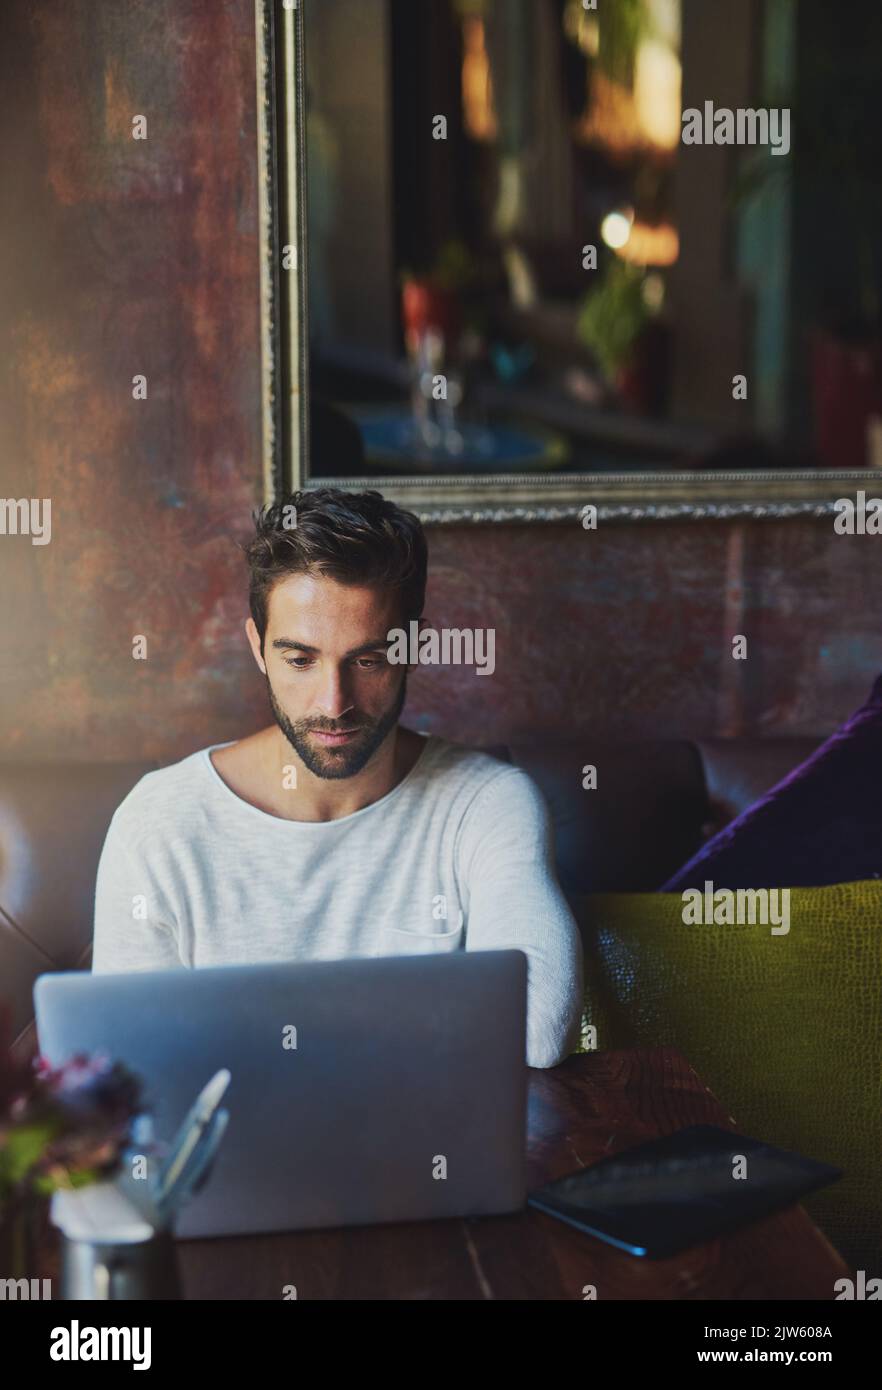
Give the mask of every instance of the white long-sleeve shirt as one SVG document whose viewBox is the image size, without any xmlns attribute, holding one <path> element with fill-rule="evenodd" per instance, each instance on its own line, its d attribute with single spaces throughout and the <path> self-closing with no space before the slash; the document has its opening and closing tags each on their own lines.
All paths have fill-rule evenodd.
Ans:
<svg viewBox="0 0 882 1390">
<path fill-rule="evenodd" d="M 281 819 L 250 805 L 225 785 L 205 749 L 141 779 L 114 814 L 102 852 L 96 887 L 93 972 L 110 973 L 253 963 L 509 948 L 521 948 L 528 960 L 527 1065 L 546 1069 L 563 1060 L 578 1044 L 582 997 L 582 949 L 578 928 L 554 874 L 550 816 L 541 792 L 524 770 L 430 734 L 414 766 L 391 792 L 353 814 L 322 822 Z"/>
</svg>

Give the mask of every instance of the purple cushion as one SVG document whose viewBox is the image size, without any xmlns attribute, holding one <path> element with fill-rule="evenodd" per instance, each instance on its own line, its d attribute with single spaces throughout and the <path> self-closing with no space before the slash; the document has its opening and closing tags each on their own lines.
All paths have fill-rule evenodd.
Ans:
<svg viewBox="0 0 882 1390">
<path fill-rule="evenodd" d="M 802 764 L 703 846 L 659 891 L 673 892 L 702 887 L 707 879 L 720 888 L 743 888 L 819 886 L 877 878 L 882 874 L 882 676 L 878 677 L 865 704 Z"/>
</svg>

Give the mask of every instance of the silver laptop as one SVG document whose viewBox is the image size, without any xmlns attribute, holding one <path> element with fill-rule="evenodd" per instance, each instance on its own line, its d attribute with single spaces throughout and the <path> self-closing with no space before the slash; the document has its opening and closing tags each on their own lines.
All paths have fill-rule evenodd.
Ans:
<svg viewBox="0 0 882 1390">
<path fill-rule="evenodd" d="M 177 1218 L 178 1236 L 200 1237 L 481 1215 L 514 1211 L 525 1203 L 526 1091 L 526 956 L 516 949 L 427 957 L 405 956 L 97 976 L 86 973 L 46 974 L 36 981 L 34 993 L 40 1051 L 55 1065 L 77 1052 L 103 1052 L 141 1075 L 159 1139 L 169 1142 L 199 1091 L 218 1069 L 226 1066 L 233 1075 L 223 1103 L 230 1113 L 229 1126 L 209 1181 Z"/>
</svg>

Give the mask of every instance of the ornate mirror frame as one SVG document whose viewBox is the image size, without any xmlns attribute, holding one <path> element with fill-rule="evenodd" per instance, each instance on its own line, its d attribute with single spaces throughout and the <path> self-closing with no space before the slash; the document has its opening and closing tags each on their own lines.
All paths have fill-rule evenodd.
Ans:
<svg viewBox="0 0 882 1390">
<path fill-rule="evenodd" d="M 323 478 L 313 483 L 309 477 L 308 345 L 306 284 L 307 246 L 305 183 L 304 38 L 303 5 L 317 0 L 255 0 L 257 69 L 258 178 L 259 193 L 264 497 L 268 502 L 299 488 L 330 485 L 353 491 L 375 488 L 431 523 L 577 522 L 585 505 L 596 505 L 598 520 L 641 521 L 818 518 L 833 516 L 836 499 L 872 484 L 875 471 L 657 472 L 610 474 L 520 475 Z"/>
</svg>

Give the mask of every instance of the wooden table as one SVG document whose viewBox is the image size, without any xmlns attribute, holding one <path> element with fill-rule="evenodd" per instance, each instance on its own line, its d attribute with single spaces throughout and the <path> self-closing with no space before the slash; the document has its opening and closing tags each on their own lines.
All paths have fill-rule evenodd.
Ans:
<svg viewBox="0 0 882 1390">
<path fill-rule="evenodd" d="M 585 1285 L 595 1285 L 598 1299 L 670 1300 L 675 1299 L 834 1299 L 834 1280 L 850 1273 L 848 1267 L 799 1205 L 737 1232 L 661 1262 L 628 1256 L 530 1207 L 512 1215 L 183 1242 L 178 1246 L 185 1297 L 192 1299 L 282 1299 L 285 1286 L 295 1286 L 297 1299 L 583 1300 Z M 668 1047 L 572 1056 L 554 1070 L 529 1072 L 528 1129 L 528 1190 L 622 1149 L 697 1122 L 738 1128 L 680 1052 Z"/>
</svg>

